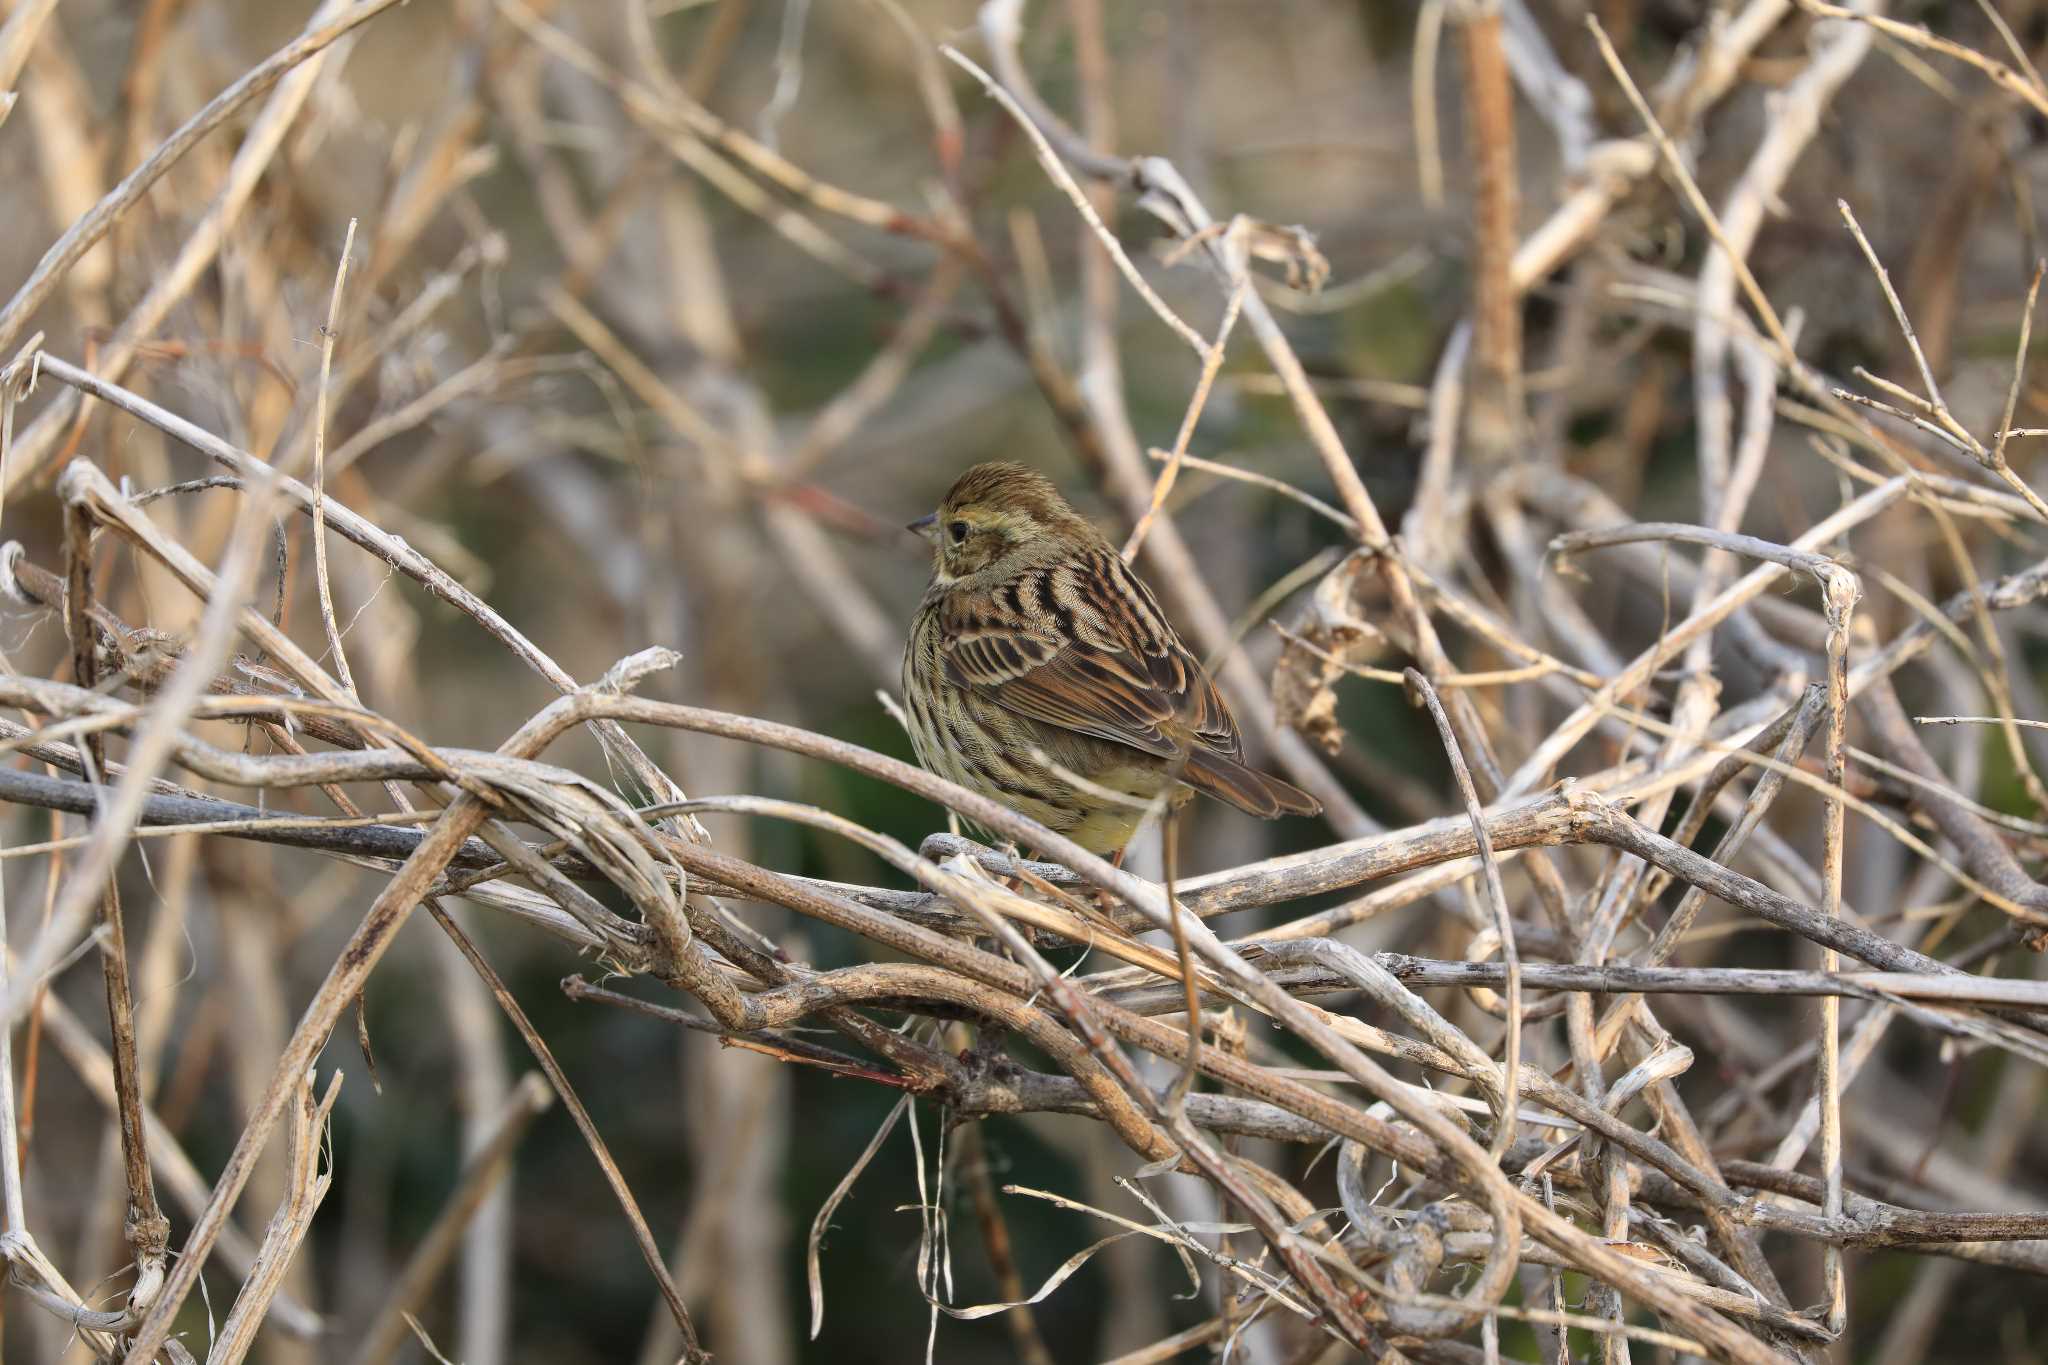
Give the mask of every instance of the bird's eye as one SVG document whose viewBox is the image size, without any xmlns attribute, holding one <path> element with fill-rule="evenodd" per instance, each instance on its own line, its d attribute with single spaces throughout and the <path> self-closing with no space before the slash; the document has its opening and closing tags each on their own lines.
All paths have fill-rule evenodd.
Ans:
<svg viewBox="0 0 2048 1365">
<path fill-rule="evenodd" d="M 952 542 L 957 545 L 964 543 L 971 529 L 968 522 L 961 520 L 955 520 L 947 524 L 947 532 Z"/>
</svg>

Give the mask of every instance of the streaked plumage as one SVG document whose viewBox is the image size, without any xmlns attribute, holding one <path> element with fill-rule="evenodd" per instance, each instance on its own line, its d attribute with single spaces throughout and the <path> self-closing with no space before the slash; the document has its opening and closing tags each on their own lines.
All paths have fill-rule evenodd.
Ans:
<svg viewBox="0 0 2048 1365">
<path fill-rule="evenodd" d="M 911 525 L 934 545 L 934 575 L 914 618 L 904 661 L 904 685 L 917 757 L 929 770 L 989 796 L 1100 853 L 1122 848 L 1143 812 L 1089 791 L 1059 770 L 1147 802 L 1173 783 L 1175 806 L 1197 789 L 1263 818 L 1320 812 L 1314 797 L 1243 764 L 1241 739 L 1224 700 L 1169 625 L 1153 596 L 1101 534 L 1067 505 L 1050 481 L 1021 465 L 994 463 L 972 467 L 951 487 L 937 512 Z"/>
</svg>

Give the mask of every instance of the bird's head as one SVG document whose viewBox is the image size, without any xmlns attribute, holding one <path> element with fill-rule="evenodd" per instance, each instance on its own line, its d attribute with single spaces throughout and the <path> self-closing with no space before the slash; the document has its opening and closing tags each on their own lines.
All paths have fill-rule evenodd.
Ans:
<svg viewBox="0 0 2048 1365">
<path fill-rule="evenodd" d="M 1005 574 L 1056 554 L 1078 535 L 1093 539 L 1095 531 L 1066 503 L 1050 480 L 1036 471 L 1014 463 L 985 463 L 967 470 L 945 495 L 937 511 L 910 523 L 909 529 L 925 537 L 933 545 L 934 581 L 943 585 L 993 570 Z"/>
</svg>

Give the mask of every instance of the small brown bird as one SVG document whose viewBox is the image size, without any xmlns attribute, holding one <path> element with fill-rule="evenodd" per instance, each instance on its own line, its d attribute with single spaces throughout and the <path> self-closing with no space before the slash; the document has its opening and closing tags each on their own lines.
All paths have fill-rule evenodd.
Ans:
<svg viewBox="0 0 2048 1365">
<path fill-rule="evenodd" d="M 936 512 L 909 524 L 933 545 L 934 574 L 913 621 L 902 669 L 914 747 L 924 767 L 1021 812 L 1099 854 L 1122 849 L 1145 814 L 1143 807 L 1171 785 L 1176 807 L 1197 789 L 1262 818 L 1321 812 L 1316 798 L 1243 764 L 1240 734 L 1223 699 L 1165 619 L 1154 597 L 1105 538 L 1065 502 L 1049 479 L 1021 465 L 989 462 L 970 469 L 952 486 Z M 1072 780 L 1069 775 L 1136 800 L 1124 802 Z"/>
</svg>

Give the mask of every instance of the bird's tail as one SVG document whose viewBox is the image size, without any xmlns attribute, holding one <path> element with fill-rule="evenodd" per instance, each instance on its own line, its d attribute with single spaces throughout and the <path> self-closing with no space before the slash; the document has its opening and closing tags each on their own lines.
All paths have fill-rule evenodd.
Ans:
<svg viewBox="0 0 2048 1365">
<path fill-rule="evenodd" d="M 1321 813 L 1321 804 L 1315 797 L 1278 778 L 1256 771 L 1233 759 L 1204 748 L 1195 747 L 1187 760 L 1183 780 L 1196 789 L 1226 802 L 1249 814 L 1270 820 L 1286 814 L 1314 816 Z"/>
</svg>

